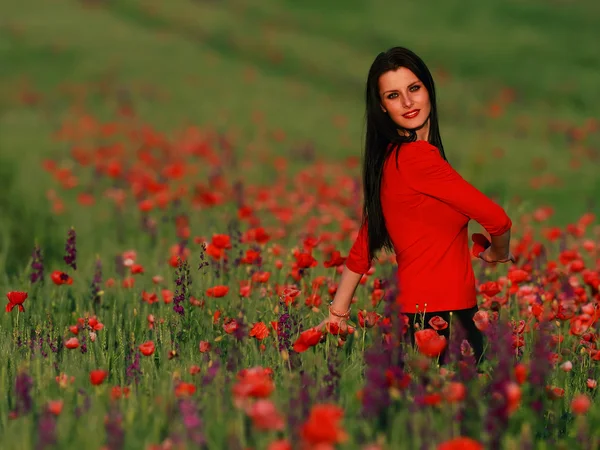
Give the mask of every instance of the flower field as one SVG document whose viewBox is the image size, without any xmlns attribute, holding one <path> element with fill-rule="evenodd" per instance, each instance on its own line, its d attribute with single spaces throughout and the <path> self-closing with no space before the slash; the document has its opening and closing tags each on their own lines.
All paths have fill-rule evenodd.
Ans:
<svg viewBox="0 0 600 450">
<path fill-rule="evenodd" d="M 122 51 L 136 63 L 123 73 L 91 70 L 106 50 L 92 35 L 116 45 L 119 34 L 155 45 L 159 54 L 177 64 L 176 47 L 172 29 L 182 30 L 189 6 L 161 10 L 160 3 L 127 1 L 114 9 L 93 3 L 56 1 L 52 8 L 67 17 L 63 28 L 42 24 L 51 7 L 35 1 L 36 11 L 15 8 L 0 30 L 16 68 L 1 91 L 0 171 L 8 187 L 0 196 L 3 217 L 0 221 L 0 293 L 5 302 L 0 314 L 0 436 L 2 448 L 182 449 L 186 448 L 275 450 L 378 449 L 599 449 L 600 410 L 597 399 L 600 361 L 600 230 L 593 168 L 600 151 L 600 122 L 590 113 L 550 121 L 539 110 L 514 120 L 510 112 L 531 106 L 519 99 L 519 90 L 494 84 L 499 95 L 474 107 L 471 118 L 498 140 L 532 139 L 564 152 L 558 158 L 541 157 L 533 151 L 525 169 L 516 160 L 522 149 L 453 153 L 459 132 L 450 131 L 447 152 L 469 179 L 505 206 L 513 221 L 512 248 L 516 264 L 491 266 L 472 256 L 481 308 L 474 321 L 486 337 L 486 360 L 478 371 L 462 328 L 438 317 L 431 320 L 433 329 L 418 332 L 415 347 L 406 340 L 406 323 L 395 303 L 395 255 L 382 253 L 356 289 L 351 318 L 354 329 L 342 346 L 334 329 L 313 329 L 324 319 L 360 224 L 361 200 L 360 161 L 359 144 L 360 106 L 346 114 L 313 91 L 296 85 L 274 86 L 298 100 L 306 124 L 327 120 L 326 137 L 308 143 L 288 109 L 278 117 L 277 105 L 252 103 L 233 113 L 244 89 L 265 92 L 269 84 L 244 63 L 237 67 L 238 96 L 222 96 L 227 108 L 190 109 L 212 87 L 226 93 L 226 83 L 217 77 L 230 69 L 209 53 L 201 53 L 208 72 L 160 82 L 164 74 L 151 75 L 153 64 L 136 55 L 137 46 Z M 285 49 L 262 49 L 276 76 L 289 81 L 296 66 L 279 62 Z M 447 87 L 450 109 L 464 81 L 445 81 L 439 69 L 441 92 Z M 481 229 L 471 230 L 473 255 L 487 242 Z M 56 60 L 43 79 L 34 74 L 48 53 Z M 214 6 L 202 5 L 214 20 L 237 21 Z M 77 68 L 69 59 L 83 48 L 93 56 Z M 313 118 L 314 106 L 300 101 L 304 95 L 327 106 Z M 138 35 L 132 23 L 148 23 L 152 33 Z M 450 362 L 440 368 L 436 359 L 445 348 Z M 560 193 L 579 181 L 581 195 Z M 510 121 L 516 131 L 509 138 L 500 133 Z M 436 330 L 451 327 L 450 340 L 441 339 Z M 106 12 L 130 22 L 122 29 Z M 449 129 L 464 127 L 457 118 Z M 206 100 L 217 106 L 219 95 Z M 208 24 L 202 39 L 210 41 Z M 249 4 L 233 2 L 242 11 Z"/>
</svg>

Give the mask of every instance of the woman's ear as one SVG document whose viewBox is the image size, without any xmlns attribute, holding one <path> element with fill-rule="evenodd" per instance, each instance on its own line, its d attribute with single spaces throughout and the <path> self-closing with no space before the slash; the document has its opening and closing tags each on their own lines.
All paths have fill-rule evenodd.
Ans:
<svg viewBox="0 0 600 450">
<path fill-rule="evenodd" d="M 387 111 L 384 107 L 383 105 L 380 105 L 381 108 L 384 113 L 387 113 Z"/>
</svg>

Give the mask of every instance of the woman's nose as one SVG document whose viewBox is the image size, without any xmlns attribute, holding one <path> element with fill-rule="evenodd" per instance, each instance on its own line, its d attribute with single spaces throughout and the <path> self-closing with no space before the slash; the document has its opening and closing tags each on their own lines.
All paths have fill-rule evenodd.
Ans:
<svg viewBox="0 0 600 450">
<path fill-rule="evenodd" d="M 410 108 L 414 103 L 410 95 L 404 95 L 402 99 L 403 106 L 406 108 Z"/>
</svg>

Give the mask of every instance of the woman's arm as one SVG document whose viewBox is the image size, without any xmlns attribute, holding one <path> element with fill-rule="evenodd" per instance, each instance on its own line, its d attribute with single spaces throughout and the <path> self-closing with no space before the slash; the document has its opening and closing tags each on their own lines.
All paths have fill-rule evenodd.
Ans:
<svg viewBox="0 0 600 450">
<path fill-rule="evenodd" d="M 351 301 L 358 285 L 363 275 L 354 272 L 347 267 L 344 267 L 334 298 L 331 304 L 332 309 L 336 312 L 345 313 L 350 309 Z"/>
<path fill-rule="evenodd" d="M 342 332 L 342 337 L 347 333 L 348 327 L 346 324 L 347 317 L 342 317 L 349 312 L 352 299 L 356 289 L 362 277 L 371 267 L 371 259 L 369 255 L 368 244 L 368 228 L 365 221 L 360 228 L 358 235 L 353 245 L 345 262 L 345 266 L 333 300 L 330 306 L 328 318 L 324 319 L 317 327 L 319 329 L 323 328 L 327 323 L 334 323 L 338 325 Z"/>
<path fill-rule="evenodd" d="M 316 329 L 322 329 L 329 323 L 333 323 L 338 325 L 341 331 L 340 339 L 343 341 L 346 335 L 350 331 L 346 322 L 348 317 L 341 317 L 349 312 L 352 299 L 356 289 L 363 275 L 352 271 L 348 267 L 344 267 L 336 293 L 330 307 L 328 317 L 321 322 Z"/>
<path fill-rule="evenodd" d="M 510 239 L 511 233 L 510 229 L 501 235 L 495 236 L 491 236 L 491 244 L 490 251 L 493 255 L 493 259 L 503 260 L 505 259 L 509 259 L 510 253 Z"/>
<path fill-rule="evenodd" d="M 481 224 L 492 237 L 492 244 L 496 252 L 508 252 L 512 222 L 502 207 L 497 204 L 465 180 L 445 161 L 441 157 L 436 147 L 423 141 L 419 141 L 405 146 L 400 149 L 401 161 L 399 168 L 401 175 L 413 189 L 443 201 L 458 211 Z"/>
</svg>

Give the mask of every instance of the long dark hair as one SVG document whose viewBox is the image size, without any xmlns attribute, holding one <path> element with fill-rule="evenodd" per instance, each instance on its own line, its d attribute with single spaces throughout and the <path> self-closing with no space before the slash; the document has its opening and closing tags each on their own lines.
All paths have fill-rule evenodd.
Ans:
<svg viewBox="0 0 600 450">
<path fill-rule="evenodd" d="M 376 252 L 383 248 L 393 252 L 393 246 L 388 232 L 386 228 L 382 208 L 380 194 L 384 162 L 393 150 L 397 151 L 403 143 L 412 142 L 418 138 L 415 130 L 405 130 L 408 135 L 398 132 L 400 128 L 381 108 L 381 101 L 378 82 L 381 75 L 389 71 L 394 71 L 401 67 L 405 67 L 414 73 L 423 84 L 429 95 L 431 110 L 429 118 L 429 129 L 428 142 L 437 147 L 442 157 L 446 160 L 439 131 L 434 83 L 431 73 L 421 58 L 411 51 L 402 47 L 395 47 L 377 55 L 369 71 L 366 87 L 366 111 L 365 115 L 366 127 L 363 168 L 363 189 L 364 199 L 362 219 L 368 226 L 369 255 L 372 259 Z"/>
</svg>

